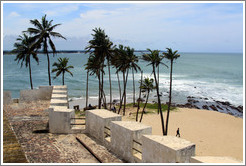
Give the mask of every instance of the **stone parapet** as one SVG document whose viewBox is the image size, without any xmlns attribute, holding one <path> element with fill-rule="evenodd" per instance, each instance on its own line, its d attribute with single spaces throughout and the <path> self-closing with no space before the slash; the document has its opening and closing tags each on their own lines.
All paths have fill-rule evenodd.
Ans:
<svg viewBox="0 0 246 166">
<path fill-rule="evenodd" d="M 173 136 L 169 136 L 149 135 L 144 135 L 142 138 L 142 161 L 145 163 L 189 163 L 190 161 L 191 156 L 195 156 L 195 144 L 188 141 L 184 139 L 175 137 Z"/>
<path fill-rule="evenodd" d="M 122 120 L 122 116 L 109 111 L 104 109 L 96 109 L 94 110 L 87 110 L 86 113 L 86 133 L 95 138 L 102 143 L 107 147 L 110 148 L 109 145 L 111 135 L 110 122 L 113 121 L 120 121 Z"/>
<path fill-rule="evenodd" d="M 136 151 L 140 151 L 141 153 L 141 139 L 142 135 L 147 134 L 152 134 L 152 127 L 142 124 L 138 122 L 126 121 L 112 121 L 110 126 L 111 130 L 111 150 L 117 155 L 121 158 L 129 162 L 141 162 L 141 156 L 137 157 L 135 150 Z M 139 146 L 133 144 L 139 144 Z"/>
</svg>

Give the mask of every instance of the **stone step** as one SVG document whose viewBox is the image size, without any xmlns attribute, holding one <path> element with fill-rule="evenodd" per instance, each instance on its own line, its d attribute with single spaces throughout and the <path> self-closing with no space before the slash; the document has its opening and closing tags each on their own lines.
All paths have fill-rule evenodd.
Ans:
<svg viewBox="0 0 246 166">
<path fill-rule="evenodd" d="M 51 99 L 56 99 L 67 100 L 67 95 L 65 94 L 52 94 Z"/>
<path fill-rule="evenodd" d="M 51 99 L 50 106 L 68 106 L 68 104 L 67 100 L 53 99 Z"/>
<path fill-rule="evenodd" d="M 67 94 L 67 90 L 59 90 L 53 89 L 52 94 Z"/>
<path fill-rule="evenodd" d="M 65 84 L 64 86 L 60 85 L 55 85 L 57 86 L 53 86 L 53 90 L 67 90 L 67 86 Z"/>
<path fill-rule="evenodd" d="M 76 133 L 85 133 L 85 127 L 83 127 L 73 126 L 71 129 L 71 133 L 75 134 Z"/>
</svg>

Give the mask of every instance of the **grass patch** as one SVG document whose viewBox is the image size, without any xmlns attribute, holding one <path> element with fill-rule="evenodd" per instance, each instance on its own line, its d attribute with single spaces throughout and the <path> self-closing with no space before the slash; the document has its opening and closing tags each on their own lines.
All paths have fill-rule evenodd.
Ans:
<svg viewBox="0 0 246 166">
<path fill-rule="evenodd" d="M 147 103 L 146 108 L 146 113 L 151 113 L 158 112 L 158 103 Z M 162 112 L 163 112 L 167 111 L 168 107 L 168 105 L 166 104 L 162 104 Z M 128 103 L 127 105 L 126 103 L 126 108 L 129 107 L 133 107 L 133 103 Z M 142 108 L 143 110 L 143 108 L 145 104 L 146 103 L 140 103 L 140 112 Z M 171 107 L 170 110 L 172 111 L 176 109 L 176 107 Z"/>
</svg>

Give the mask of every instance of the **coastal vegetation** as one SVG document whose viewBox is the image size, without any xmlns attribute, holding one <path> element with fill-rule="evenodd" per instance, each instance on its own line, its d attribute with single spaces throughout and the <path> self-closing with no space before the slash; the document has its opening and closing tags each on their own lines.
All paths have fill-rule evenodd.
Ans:
<svg viewBox="0 0 246 166">
<path fill-rule="evenodd" d="M 149 93 L 155 89 L 154 85 L 153 84 L 154 81 L 151 77 L 151 79 L 147 77 L 147 78 L 144 79 L 142 83 L 141 88 L 142 89 L 145 91 L 147 91 L 147 95 L 145 103 L 141 114 L 140 122 L 142 121 L 143 115 L 145 111 L 145 109 L 147 105 L 149 97 Z"/>
<path fill-rule="evenodd" d="M 32 78 L 31 65 L 31 56 L 38 64 L 39 60 L 37 54 L 34 50 L 31 49 L 31 47 L 34 41 L 32 37 L 27 36 L 24 32 L 22 36 L 21 35 L 16 39 L 16 43 L 14 43 L 14 45 L 15 49 L 12 51 L 17 53 L 15 60 L 16 61 L 18 61 L 18 64 L 21 60 L 21 66 L 22 68 L 24 61 L 26 67 L 29 67 L 29 71 L 30 85 L 32 90 L 33 88 Z"/>
<path fill-rule="evenodd" d="M 147 64 L 152 66 L 152 73 L 153 71 L 156 87 L 156 89 L 158 101 L 158 110 L 160 113 L 162 129 L 163 135 L 165 135 L 165 131 L 164 120 L 162 110 L 160 97 L 159 88 L 159 83 L 156 76 L 156 68 L 160 65 L 162 58 L 159 54 L 159 50 L 153 50 L 153 51 L 149 49 L 147 50 L 151 53 L 147 54 L 143 54 L 142 59 L 150 64 Z"/>
<path fill-rule="evenodd" d="M 52 69 L 52 73 L 55 72 L 56 72 L 56 76 L 53 78 L 56 79 L 61 73 L 62 75 L 62 81 L 63 85 L 65 85 L 64 78 L 65 73 L 68 72 L 72 77 L 73 75 L 73 73 L 68 69 L 74 68 L 74 67 L 70 65 L 71 66 L 67 66 L 69 58 L 65 58 L 67 57 L 63 58 L 58 58 L 58 62 L 54 62 L 52 66 L 56 68 L 54 68 Z"/>
<path fill-rule="evenodd" d="M 168 58 L 166 59 L 170 60 L 171 67 L 170 68 L 170 81 L 169 96 L 168 108 L 167 112 L 166 125 L 165 135 L 167 135 L 168 131 L 168 126 L 169 116 L 171 104 L 172 88 L 172 77 L 173 65 L 173 61 L 180 57 L 180 54 L 176 53 L 178 52 L 177 50 L 173 52 L 171 48 L 167 48 L 167 52 L 162 53 L 164 54 L 164 58 Z"/>
<path fill-rule="evenodd" d="M 48 49 L 50 45 L 50 47 L 53 53 L 53 56 L 56 52 L 56 48 L 54 42 L 52 41 L 52 37 L 54 37 L 66 39 L 66 38 L 61 35 L 60 33 L 56 32 L 54 32 L 54 29 L 61 24 L 58 24 L 52 25 L 53 20 L 49 21 L 46 19 L 46 15 L 42 17 L 41 22 L 36 19 L 32 20 L 30 20 L 30 23 L 35 27 L 33 28 L 28 28 L 27 32 L 31 35 L 34 35 L 31 37 L 35 39 L 35 44 L 33 44 L 32 49 L 34 49 L 38 47 L 36 46 L 42 44 L 43 52 L 46 53 L 47 57 L 48 67 L 48 73 L 49 85 L 51 86 L 50 67 L 50 61 Z"/>
</svg>

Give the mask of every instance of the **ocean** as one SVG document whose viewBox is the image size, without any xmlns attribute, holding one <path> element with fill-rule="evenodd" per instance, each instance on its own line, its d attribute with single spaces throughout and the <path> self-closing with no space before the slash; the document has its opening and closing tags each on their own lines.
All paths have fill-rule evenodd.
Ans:
<svg viewBox="0 0 246 166">
<path fill-rule="evenodd" d="M 243 106 L 243 53 L 180 53 L 181 56 L 174 62 L 173 69 L 173 86 L 172 101 L 177 104 L 185 104 L 187 101 L 187 97 L 204 98 L 215 101 L 226 101 L 235 106 Z M 86 74 L 85 65 L 89 54 L 79 53 L 60 53 L 54 56 L 50 53 L 50 60 L 52 65 L 60 57 L 69 57 L 69 65 L 73 65 L 75 69 L 71 69 L 73 77 L 67 73 L 65 75 L 65 83 L 68 87 L 68 94 L 70 101 L 80 99 L 80 100 L 84 106 L 86 91 Z M 19 98 L 19 93 L 21 89 L 30 89 L 29 76 L 28 68 L 24 66 L 21 69 L 15 60 L 15 55 L 3 55 L 3 89 L 7 91 L 12 91 L 12 98 Z M 39 54 L 39 66 L 33 59 L 31 62 L 33 83 L 34 89 L 35 87 L 48 85 L 47 62 L 46 54 Z M 160 65 L 160 85 L 161 99 L 164 104 L 168 99 L 170 69 Z M 89 102 L 97 103 L 98 87 L 98 79 L 94 76 L 89 76 Z M 119 99 L 118 83 L 114 67 L 111 70 L 112 87 L 113 99 Z M 147 63 L 140 60 L 138 65 L 143 69 L 144 77 L 153 77 L 151 66 L 147 66 Z M 127 99 L 130 103 L 132 100 L 132 73 L 129 72 L 127 87 Z M 107 68 L 105 68 L 104 85 L 105 93 L 109 102 L 109 85 Z M 136 86 L 136 99 L 138 98 L 139 88 L 139 81 L 141 77 L 140 72 L 139 72 L 134 75 Z M 52 85 L 62 85 L 62 78 L 61 76 L 56 79 L 52 79 Z M 154 90 L 150 95 L 150 102 L 157 100 L 156 93 Z M 170 62 L 167 60 L 162 61 L 170 67 Z M 142 53 L 136 51 L 136 55 L 141 56 Z M 121 81 L 122 90 L 123 92 L 123 84 Z M 122 82 L 122 75 L 119 76 Z M 52 73 L 52 77 L 54 77 L 55 73 Z"/>
</svg>

